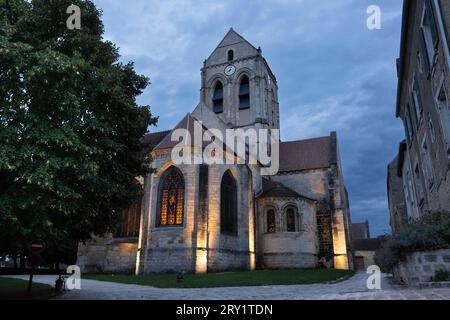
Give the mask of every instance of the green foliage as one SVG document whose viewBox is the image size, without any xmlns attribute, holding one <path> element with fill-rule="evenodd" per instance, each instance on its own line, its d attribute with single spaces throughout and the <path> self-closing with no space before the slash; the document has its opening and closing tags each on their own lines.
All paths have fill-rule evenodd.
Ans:
<svg viewBox="0 0 450 320">
<path fill-rule="evenodd" d="M 428 251 L 442 249 L 450 247 L 450 215 L 446 213 L 428 213 L 425 217 L 406 226 L 395 235 L 391 237 L 384 243 L 382 248 L 376 252 L 375 259 L 376 263 L 385 271 L 391 271 L 394 266 L 405 260 L 406 256 L 414 252 L 423 251 Z"/>
<path fill-rule="evenodd" d="M 152 117 L 149 106 L 138 106 L 135 99 L 149 84 L 147 77 L 136 74 L 132 63 L 121 64 L 116 46 L 102 39 L 104 28 L 98 10 L 90 0 L 0 0 L 0 254 L 17 254 L 34 238 L 41 238 L 49 243 L 86 241 L 94 234 L 102 235 L 115 229 L 121 211 L 129 206 L 141 190 L 134 178 L 148 173 L 148 160 L 143 156 L 141 140 L 149 125 L 155 124 L 157 119 Z M 81 7 L 82 30 L 68 30 L 66 9 L 72 3 Z"/>
<path fill-rule="evenodd" d="M 435 272 L 435 274 L 434 281 L 441 282 L 450 280 L 450 272 L 443 270 L 439 270 Z"/>
</svg>

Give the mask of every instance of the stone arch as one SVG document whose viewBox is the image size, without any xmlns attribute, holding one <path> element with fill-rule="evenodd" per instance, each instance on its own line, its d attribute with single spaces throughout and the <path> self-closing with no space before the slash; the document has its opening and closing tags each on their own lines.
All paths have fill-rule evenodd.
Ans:
<svg viewBox="0 0 450 320">
<path fill-rule="evenodd" d="M 239 84 L 244 76 L 246 76 L 249 78 L 250 82 L 253 82 L 255 79 L 256 75 L 253 70 L 250 69 L 246 67 L 244 67 L 239 69 L 234 78 L 233 84 Z"/>
<path fill-rule="evenodd" d="M 207 88 L 211 90 L 212 90 L 214 86 L 215 86 L 217 81 L 221 81 L 224 86 L 224 87 L 229 84 L 229 79 L 226 77 L 221 73 L 218 73 L 211 76 L 207 83 Z"/>
</svg>

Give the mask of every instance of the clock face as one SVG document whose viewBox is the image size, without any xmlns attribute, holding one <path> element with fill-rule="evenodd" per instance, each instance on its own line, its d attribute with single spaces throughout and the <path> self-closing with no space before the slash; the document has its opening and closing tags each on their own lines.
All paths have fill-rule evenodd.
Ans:
<svg viewBox="0 0 450 320">
<path fill-rule="evenodd" d="M 225 75 L 230 76 L 234 74 L 236 70 L 236 67 L 234 65 L 230 65 L 226 67 L 224 71 Z"/>
</svg>

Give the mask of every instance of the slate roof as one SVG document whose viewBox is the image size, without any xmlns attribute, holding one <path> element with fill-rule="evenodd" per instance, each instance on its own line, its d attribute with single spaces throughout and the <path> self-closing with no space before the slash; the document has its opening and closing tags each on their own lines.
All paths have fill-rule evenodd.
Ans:
<svg viewBox="0 0 450 320">
<path fill-rule="evenodd" d="M 273 180 L 271 180 L 264 178 L 263 181 L 263 193 L 258 197 L 262 198 L 269 197 L 293 198 L 302 198 L 307 200 L 316 202 L 316 200 L 306 197 L 300 194 L 281 183 Z"/>
<path fill-rule="evenodd" d="M 327 168 L 331 166 L 332 140 L 331 136 L 326 136 L 312 139 L 284 142 L 280 142 L 280 163 L 279 172 L 287 172 Z M 147 134 L 143 139 L 144 143 L 148 142 L 150 144 L 148 150 L 153 149 L 158 150 L 165 149 L 169 149 L 179 144 L 179 141 L 171 141 L 171 137 L 170 133 L 174 130 L 183 128 L 190 132 L 192 141 L 191 142 L 193 145 L 194 127 L 196 125 L 195 118 L 188 113 L 172 130 Z M 209 143 L 203 142 L 204 147 Z M 207 128 L 202 127 L 202 132 Z"/>
<path fill-rule="evenodd" d="M 280 143 L 280 172 L 297 171 L 315 169 L 326 168 L 331 166 L 331 136 L 312 139 L 284 142 Z"/>
<path fill-rule="evenodd" d="M 385 238 L 379 237 L 380 238 L 361 239 L 353 240 L 353 246 L 354 250 L 363 251 L 375 251 L 379 249 L 386 240 Z"/>
</svg>

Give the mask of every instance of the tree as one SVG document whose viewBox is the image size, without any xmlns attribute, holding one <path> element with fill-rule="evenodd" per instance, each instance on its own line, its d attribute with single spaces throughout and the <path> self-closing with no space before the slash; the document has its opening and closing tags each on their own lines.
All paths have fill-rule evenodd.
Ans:
<svg viewBox="0 0 450 320">
<path fill-rule="evenodd" d="M 137 74 L 132 63 L 124 64 L 119 61 L 118 47 L 102 38 L 104 31 L 100 12 L 91 1 L 77 0 L 0 0 L 0 254 L 18 254 L 34 238 L 41 238 L 49 243 L 71 240 L 86 241 L 93 235 L 103 235 L 114 230 L 120 218 L 121 211 L 129 206 L 142 190 L 134 178 L 148 174 L 149 162 L 142 151 L 141 139 L 150 125 L 156 124 L 157 119 L 151 115 L 149 106 L 138 106 L 136 100 L 149 83 L 148 78 Z M 81 7 L 82 30 L 69 30 L 65 24 L 69 16 L 66 11 L 71 4 Z"/>
</svg>

